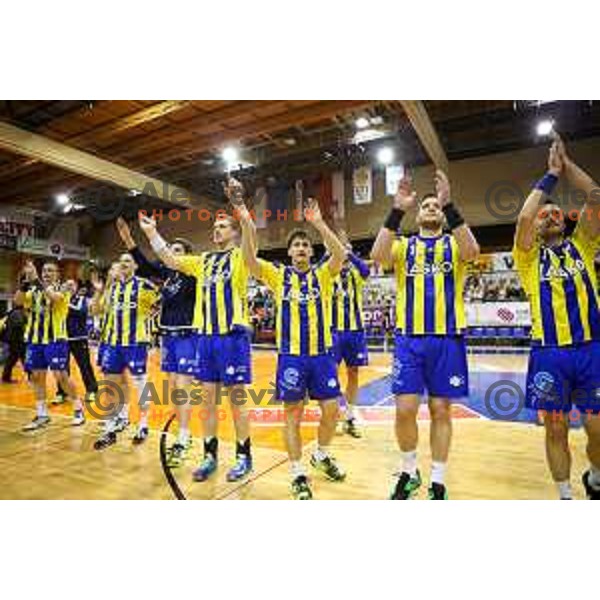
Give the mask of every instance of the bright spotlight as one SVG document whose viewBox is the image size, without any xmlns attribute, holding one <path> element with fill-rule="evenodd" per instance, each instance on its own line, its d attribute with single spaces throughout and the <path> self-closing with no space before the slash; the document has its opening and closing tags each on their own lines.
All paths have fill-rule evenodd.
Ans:
<svg viewBox="0 0 600 600">
<path fill-rule="evenodd" d="M 550 135 L 552 131 L 555 123 L 551 120 L 543 120 L 538 123 L 536 128 L 538 136 L 546 136 Z"/>
<path fill-rule="evenodd" d="M 394 155 L 393 150 L 388 147 L 384 147 L 379 150 L 377 154 L 377 158 L 379 162 L 385 165 L 389 165 L 393 161 Z"/>
<path fill-rule="evenodd" d="M 238 152 L 235 148 L 231 147 L 226 147 L 222 152 L 222 157 L 225 162 L 230 164 L 237 162 L 239 158 L 238 156 Z"/>
<path fill-rule="evenodd" d="M 56 201 L 57 205 L 63 207 L 67 206 L 70 202 L 70 198 L 67 194 L 61 193 L 63 194 L 58 194 L 56 197 Z"/>
<path fill-rule="evenodd" d="M 356 127 L 359 129 L 364 129 L 368 127 L 370 123 L 368 119 L 364 117 L 359 117 L 355 122 Z"/>
</svg>

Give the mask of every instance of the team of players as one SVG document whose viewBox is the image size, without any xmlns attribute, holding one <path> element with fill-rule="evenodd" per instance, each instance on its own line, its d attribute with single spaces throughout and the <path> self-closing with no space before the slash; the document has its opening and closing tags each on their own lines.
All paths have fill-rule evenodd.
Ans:
<svg viewBox="0 0 600 600">
<path fill-rule="evenodd" d="M 138 249 L 125 222 L 118 220 L 118 231 L 128 250 L 112 268 L 105 286 L 96 278 L 91 310 L 104 319 L 98 362 L 106 377 L 125 389 L 132 385 L 139 400 L 145 387 L 149 312 L 157 300 L 161 302 L 162 368 L 176 387 L 191 386 L 195 376 L 202 384 L 205 411 L 203 460 L 192 475 L 197 482 L 211 478 L 218 464 L 216 397 L 242 391 L 252 380 L 246 281 L 250 274 L 272 289 L 277 307 L 277 345 L 276 394 L 284 406 L 285 440 L 290 462 L 292 495 L 301 500 L 313 495 L 302 461 L 301 423 L 305 398 L 319 401 L 321 412 L 316 446 L 309 463 L 332 481 L 344 481 L 346 474 L 330 451 L 340 405 L 345 407 L 345 430 L 360 438 L 353 411 L 358 385 L 358 367 L 367 364 L 367 348 L 361 318 L 362 286 L 369 270 L 326 224 L 315 201 L 308 201 L 305 218 L 318 232 L 329 253 L 320 263 L 312 264 L 313 248 L 308 232 L 296 229 L 288 238 L 289 265 L 277 265 L 258 258 L 256 230 L 240 184 L 231 178 L 225 189 L 237 216 L 216 219 L 213 230 L 214 251 L 193 255 L 186 240 L 164 241 L 152 219 L 140 214 L 139 224 L 160 262 L 150 262 Z M 418 201 L 408 179 L 401 180 L 391 211 L 371 250 L 374 261 L 394 270 L 397 284 L 396 333 L 392 386 L 396 401 L 396 434 L 402 461 L 390 498 L 410 499 L 422 484 L 416 453 L 418 437 L 417 416 L 421 396 L 427 395 L 432 419 L 430 440 L 432 457 L 429 498 L 447 499 L 445 476 L 451 439 L 451 402 L 468 394 L 463 285 L 466 263 L 478 257 L 480 247 L 451 199 L 450 184 L 444 172 L 436 172 L 435 191 Z M 532 347 L 527 383 L 527 406 L 545 411 L 546 447 L 549 466 L 562 498 L 571 498 L 568 411 L 574 405 L 585 412 L 590 467 L 582 477 L 588 498 L 600 498 L 600 317 L 593 256 L 600 245 L 600 225 L 596 219 L 580 220 L 573 236 L 566 238 L 558 207 L 549 204 L 540 210 L 562 173 L 587 193 L 588 206 L 594 206 L 596 184 L 570 160 L 559 138 L 550 150 L 548 171 L 526 201 L 517 224 L 514 253 L 516 264 L 531 302 L 533 324 Z M 31 273 L 19 293 L 29 310 L 27 361 L 36 393 L 37 415 L 27 430 L 47 425 L 44 390 L 46 368 L 54 370 L 74 403 L 74 424 L 84 423 L 82 406 L 65 371 L 64 326 L 69 293 L 58 286 L 57 265 L 44 264 L 41 288 L 29 289 Z M 253 470 L 250 431 L 246 407 L 236 405 L 233 415 L 236 437 L 236 462 L 226 474 L 229 481 L 241 480 Z M 190 445 L 188 407 L 178 404 L 179 435 L 168 456 L 170 466 L 180 466 Z M 100 450 L 114 443 L 129 421 L 127 401 L 109 421 L 94 447 Z M 140 401 L 140 419 L 132 441 L 138 445 L 148 437 L 147 405 Z M 402 219 L 408 211 L 415 211 L 419 233 L 408 237 L 399 234 Z M 342 359 L 348 368 L 348 386 L 344 399 L 336 372 Z M 147 280 L 148 276 L 162 281 L 160 292 Z"/>
</svg>

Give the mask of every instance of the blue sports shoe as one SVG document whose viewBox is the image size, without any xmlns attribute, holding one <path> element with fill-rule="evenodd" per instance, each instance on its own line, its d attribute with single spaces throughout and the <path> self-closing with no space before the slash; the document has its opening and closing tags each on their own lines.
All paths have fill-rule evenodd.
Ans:
<svg viewBox="0 0 600 600">
<path fill-rule="evenodd" d="M 217 467 L 217 461 L 211 454 L 207 454 L 204 459 L 198 468 L 193 472 L 192 476 L 194 481 L 199 482 L 204 482 L 216 471 Z"/>
<path fill-rule="evenodd" d="M 252 459 L 250 455 L 244 454 L 237 454 L 237 460 L 233 467 L 227 472 L 226 478 L 228 482 L 233 482 L 238 481 L 250 474 L 252 470 Z"/>
</svg>

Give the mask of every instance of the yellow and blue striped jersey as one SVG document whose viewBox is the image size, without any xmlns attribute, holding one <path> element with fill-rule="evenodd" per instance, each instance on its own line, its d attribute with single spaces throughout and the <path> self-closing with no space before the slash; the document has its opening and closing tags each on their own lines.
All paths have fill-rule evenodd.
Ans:
<svg viewBox="0 0 600 600">
<path fill-rule="evenodd" d="M 326 353 L 331 346 L 331 297 L 334 277 L 330 270 L 328 262 L 318 265 L 311 265 L 308 271 L 302 272 L 291 266 L 277 266 L 265 260 L 259 260 L 260 268 L 260 279 L 273 291 L 277 309 L 276 334 L 279 353 L 301 356 L 313 356 Z"/>
<path fill-rule="evenodd" d="M 249 328 L 248 302 L 247 295 L 248 271 L 240 249 L 236 247 L 226 251 L 201 253 L 200 255 L 188 255 L 176 257 L 176 268 L 183 273 L 196 278 L 196 297 L 193 321 L 193 328 L 206 335 L 224 335 L 239 327 Z"/>
<path fill-rule="evenodd" d="M 160 299 L 154 284 L 140 277 L 134 276 L 126 281 L 115 281 L 108 292 L 105 306 L 104 325 L 103 332 L 104 342 L 111 346 L 133 346 L 150 342 L 150 325 L 151 307 Z"/>
<path fill-rule="evenodd" d="M 25 342 L 35 344 L 44 344 L 67 339 L 67 331 L 66 324 L 69 307 L 70 292 L 61 292 L 61 299 L 51 303 L 42 289 L 36 288 L 25 293 L 24 306 L 28 311 L 28 318 L 25 333 Z"/>
<path fill-rule="evenodd" d="M 369 266 L 354 255 L 350 255 L 349 259 L 333 282 L 332 313 L 332 328 L 333 332 L 354 331 L 363 331 L 362 311 L 363 307 L 363 288 L 369 273 Z"/>
<path fill-rule="evenodd" d="M 466 321 L 463 296 L 465 273 L 465 262 L 461 260 L 457 243 L 452 235 L 444 234 L 436 237 L 426 237 L 418 235 L 400 238 L 393 243 L 392 252 L 397 288 L 396 315 L 396 328 L 406 335 L 461 335 L 466 327 Z"/>
<path fill-rule="evenodd" d="M 592 240 L 584 227 L 578 224 L 572 236 L 563 240 L 561 244 L 553 247 L 542 245 L 538 239 L 529 251 L 523 251 L 515 246 L 513 254 L 522 285 L 528 296 L 530 302 L 532 319 L 532 340 L 546 346 L 562 346 L 600 339 L 600 310 L 594 261 L 596 252 L 600 249 L 600 240 Z"/>
</svg>

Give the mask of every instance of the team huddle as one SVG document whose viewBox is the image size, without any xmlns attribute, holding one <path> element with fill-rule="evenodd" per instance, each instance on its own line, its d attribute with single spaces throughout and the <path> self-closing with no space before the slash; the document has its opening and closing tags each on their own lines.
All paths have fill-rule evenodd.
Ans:
<svg viewBox="0 0 600 600">
<path fill-rule="evenodd" d="M 315 450 L 311 452 L 310 466 L 331 481 L 344 482 L 347 473 L 331 451 L 340 414 L 344 431 L 355 439 L 362 438 L 355 414 L 360 368 L 369 363 L 362 313 L 362 289 L 370 268 L 354 252 L 346 236 L 328 227 L 315 200 L 307 201 L 304 219 L 319 235 L 327 253 L 319 262 L 313 262 L 313 245 L 308 230 L 296 229 L 287 238 L 288 265 L 276 264 L 259 258 L 256 227 L 241 184 L 230 177 L 224 188 L 234 213 L 215 220 L 212 232 L 213 249 L 195 255 L 187 239 L 164 240 L 153 219 L 140 213 L 138 226 L 158 260 L 149 260 L 138 247 L 127 223 L 119 218 L 116 227 L 126 250 L 104 278 L 93 276 L 94 293 L 87 310 L 102 321 L 97 363 L 105 378 L 125 390 L 125 403 L 106 421 L 94 447 L 98 452 L 116 443 L 119 434 L 130 426 L 129 396 L 139 399 L 139 418 L 130 441 L 142 445 L 148 437 L 148 403 L 141 400 L 146 385 L 150 317 L 154 306 L 160 304 L 161 369 L 176 390 L 201 382 L 203 403 L 203 456 L 192 477 L 199 483 L 215 476 L 219 458 L 217 397 L 242 393 L 252 382 L 252 356 L 247 287 L 251 276 L 271 289 L 276 306 L 276 397 L 283 405 L 285 442 L 290 465 L 291 493 L 295 499 L 312 499 L 312 490 L 302 458 L 301 426 L 306 399 L 318 401 L 321 413 Z M 433 191 L 418 199 L 409 177 L 401 180 L 390 211 L 372 247 L 371 259 L 396 275 L 396 328 L 391 387 L 396 401 L 395 433 L 401 457 L 390 495 L 395 500 L 411 499 L 423 483 L 418 463 L 418 412 L 421 398 L 426 396 L 431 416 L 431 461 L 428 490 L 429 499 L 447 499 L 446 474 L 452 435 L 452 402 L 469 396 L 465 311 L 463 294 L 467 263 L 478 258 L 479 244 L 452 199 L 449 179 L 438 169 Z M 587 497 L 600 500 L 600 311 L 594 260 L 600 245 L 600 218 L 580 219 L 573 234 L 567 237 L 561 210 L 549 200 L 561 175 L 585 192 L 589 208 L 600 204 L 592 192 L 598 185 L 571 160 L 558 136 L 549 151 L 548 170 L 527 198 L 517 222 L 513 250 L 516 266 L 531 304 L 533 326 L 526 395 L 527 406 L 544 414 L 547 462 L 561 499 L 572 498 L 568 413 L 574 405 L 584 414 L 589 466 L 582 478 Z M 28 309 L 26 363 L 36 400 L 36 417 L 23 428 L 30 432 L 47 427 L 46 374 L 50 369 L 73 405 L 73 427 L 85 424 L 85 409 L 68 372 L 69 352 L 67 321 L 74 290 L 62 284 L 57 263 L 45 262 L 40 279 L 31 262 L 25 268 L 15 300 Z M 247 406 L 237 403 L 231 412 L 236 436 L 236 457 L 226 474 L 228 482 L 248 478 L 253 468 L 250 422 Z M 191 446 L 189 405 L 177 403 L 178 434 L 166 457 L 172 469 L 184 462 Z M 401 233 L 403 217 L 414 212 L 419 233 L 408 235 Z M 344 361 L 348 386 L 342 392 L 337 371 Z"/>
</svg>

